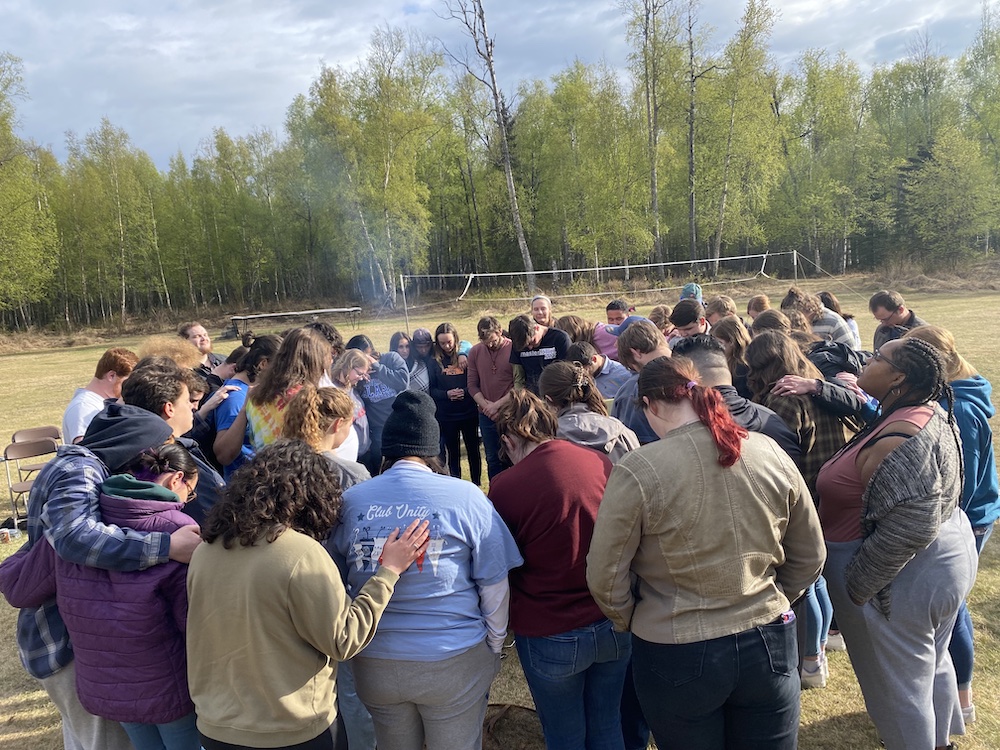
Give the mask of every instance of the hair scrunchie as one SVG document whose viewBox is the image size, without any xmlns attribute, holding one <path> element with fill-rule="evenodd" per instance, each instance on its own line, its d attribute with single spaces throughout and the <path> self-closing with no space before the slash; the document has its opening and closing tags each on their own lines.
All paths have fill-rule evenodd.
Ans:
<svg viewBox="0 0 1000 750">
<path fill-rule="evenodd" d="M 686 385 L 687 390 L 691 390 L 697 386 L 698 384 L 697 382 L 692 380 L 693 381 L 688 381 Z"/>
</svg>

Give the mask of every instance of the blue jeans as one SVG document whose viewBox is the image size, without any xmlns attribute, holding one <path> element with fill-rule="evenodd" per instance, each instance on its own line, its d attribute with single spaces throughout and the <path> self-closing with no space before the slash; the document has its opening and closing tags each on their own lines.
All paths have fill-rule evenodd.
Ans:
<svg viewBox="0 0 1000 750">
<path fill-rule="evenodd" d="M 499 454 L 500 448 L 500 441 L 495 422 L 484 414 L 478 414 L 479 428 L 486 459 L 488 477 L 490 480 L 510 465 L 504 463 Z"/>
<path fill-rule="evenodd" d="M 616 633 L 609 620 L 605 619 L 585 627 L 548 637 L 527 637 L 516 634 L 516 645 L 520 661 L 540 719 L 547 750 L 623 750 L 619 703 L 631 650 L 630 633 Z"/>
<path fill-rule="evenodd" d="M 822 650 L 822 644 L 826 642 L 833 615 L 833 607 L 830 600 L 825 579 L 821 575 L 815 583 L 807 589 L 804 599 L 804 606 L 800 607 L 805 623 L 804 656 L 810 657 L 819 655 Z"/>
<path fill-rule="evenodd" d="M 121 723 L 130 740 L 137 750 L 200 750 L 202 745 L 196 724 L 196 716 L 193 712 L 177 720 L 162 724 L 150 724 L 127 722 Z"/>
<path fill-rule="evenodd" d="M 729 636 L 687 644 L 656 644 L 633 637 L 633 670 L 637 694 L 657 745 L 663 750 L 682 747 L 686 750 L 792 750 L 796 749 L 799 718 L 800 679 L 797 666 L 796 623 L 778 621 Z"/>
</svg>

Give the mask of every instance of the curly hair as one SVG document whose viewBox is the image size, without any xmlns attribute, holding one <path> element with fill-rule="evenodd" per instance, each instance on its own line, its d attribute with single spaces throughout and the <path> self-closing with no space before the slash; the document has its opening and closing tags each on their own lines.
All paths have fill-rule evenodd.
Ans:
<svg viewBox="0 0 1000 750">
<path fill-rule="evenodd" d="M 298 328 L 292 330 L 282 341 L 281 345 L 268 367 L 261 375 L 258 383 L 250 392 L 249 401 L 256 405 L 263 405 L 274 401 L 294 387 L 307 383 L 317 383 L 328 365 L 331 350 L 329 344 L 321 334 L 311 329 Z"/>
<path fill-rule="evenodd" d="M 730 467 L 740 459 L 743 440 L 747 438 L 749 432 L 734 421 L 721 396 L 714 388 L 707 388 L 700 385 L 700 377 L 694 364 L 685 357 L 659 357 L 648 363 L 639 374 L 637 405 L 645 406 L 643 400 L 678 403 L 685 399 L 690 401 L 701 422 L 707 427 L 719 451 L 718 461 L 721 466 Z"/>
<path fill-rule="evenodd" d="M 235 543 L 248 548 L 263 539 L 270 544 L 289 528 L 320 541 L 325 539 L 338 519 L 342 496 L 340 485 L 326 458 L 309 447 L 305 442 L 294 440 L 280 440 L 261 449 L 253 459 L 235 472 L 221 499 L 211 510 L 202 526 L 202 539 L 209 544 L 221 539 L 224 547 L 229 550 Z"/>
<path fill-rule="evenodd" d="M 584 342 L 594 344 L 594 335 L 595 325 L 578 315 L 571 314 L 560 317 L 555 323 L 554 327 L 565 332 L 570 338 L 571 342 L 575 343 Z"/>
<path fill-rule="evenodd" d="M 321 450 L 323 438 L 337 419 L 349 419 L 353 414 L 353 401 L 345 390 L 334 387 L 317 388 L 311 384 L 306 384 L 291 400 L 285 408 L 281 433 L 284 438 L 306 442 L 315 450 Z"/>
<path fill-rule="evenodd" d="M 777 331 L 764 331 L 753 338 L 746 351 L 746 360 L 749 370 L 747 381 L 755 400 L 761 404 L 776 382 L 785 375 L 793 375 L 813 379 L 823 379 L 822 373 L 806 358 L 797 345 L 789 336 Z"/>
<path fill-rule="evenodd" d="M 607 409 L 603 398 L 587 367 L 575 362 L 557 360 L 543 370 L 539 380 L 539 393 L 542 399 L 550 401 L 557 411 L 575 403 L 582 403 L 592 412 L 607 417 Z"/>
<path fill-rule="evenodd" d="M 323 321 L 312 321 L 303 327 L 314 330 L 324 337 L 330 345 L 333 358 L 339 356 L 344 350 L 344 341 L 342 335 L 336 327 Z"/>
<path fill-rule="evenodd" d="M 822 315 L 823 307 L 822 303 L 817 295 L 805 291 L 795 286 L 791 286 L 780 304 L 781 310 L 786 312 L 792 309 L 798 310 L 804 314 L 807 320 L 811 323 Z"/>
</svg>

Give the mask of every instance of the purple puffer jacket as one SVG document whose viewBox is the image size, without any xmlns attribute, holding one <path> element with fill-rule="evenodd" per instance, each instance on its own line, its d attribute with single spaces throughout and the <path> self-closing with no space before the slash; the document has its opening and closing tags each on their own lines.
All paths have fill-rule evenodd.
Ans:
<svg viewBox="0 0 1000 750">
<path fill-rule="evenodd" d="M 118 721 L 158 724 L 174 721 L 194 711 L 187 684 L 185 637 L 187 610 L 186 578 L 188 566 L 173 561 L 136 572 L 114 572 L 76 565 L 57 559 L 57 605 L 69 631 L 75 656 L 77 689 L 82 706 L 92 714 Z M 122 474 L 105 482 L 100 501 L 103 522 L 142 531 L 170 532 L 195 522 L 181 511 L 182 503 L 137 497 L 176 496 L 162 488 Z"/>
</svg>

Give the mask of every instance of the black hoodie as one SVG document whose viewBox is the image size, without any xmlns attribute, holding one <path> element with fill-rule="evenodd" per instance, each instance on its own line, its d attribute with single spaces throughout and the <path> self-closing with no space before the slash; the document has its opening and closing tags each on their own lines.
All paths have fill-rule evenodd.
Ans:
<svg viewBox="0 0 1000 750">
<path fill-rule="evenodd" d="M 118 473 L 127 464 L 145 450 L 162 445 L 172 434 L 172 427 L 159 416 L 138 407 L 112 402 L 92 420 L 80 444 L 95 454 L 111 474 Z"/>
</svg>

